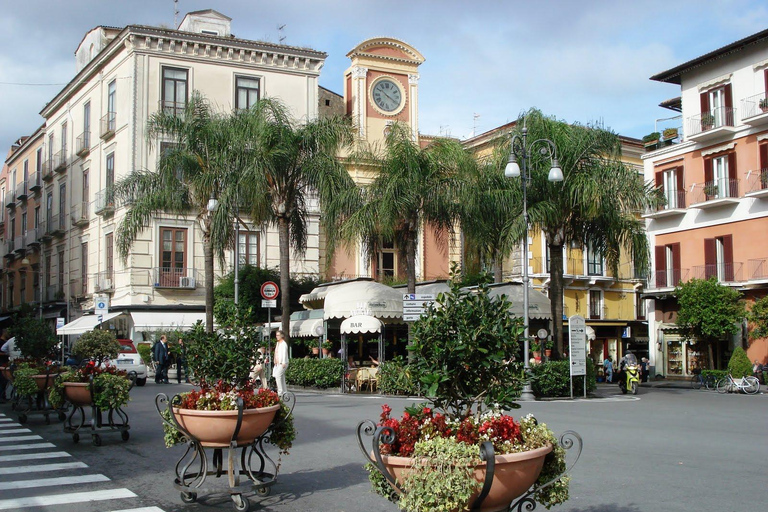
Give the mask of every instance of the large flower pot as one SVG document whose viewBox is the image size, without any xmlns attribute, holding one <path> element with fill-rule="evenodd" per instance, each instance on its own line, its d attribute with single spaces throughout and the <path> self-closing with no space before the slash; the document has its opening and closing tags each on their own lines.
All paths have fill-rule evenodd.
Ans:
<svg viewBox="0 0 768 512">
<path fill-rule="evenodd" d="M 173 411 L 181 427 L 187 431 L 199 441 L 202 446 L 211 447 L 228 447 L 237 424 L 238 410 L 216 411 L 198 410 L 174 408 Z M 248 445 L 265 432 L 272 422 L 281 405 L 275 405 L 270 407 L 243 410 L 242 423 L 237 438 L 238 445 Z"/>
<path fill-rule="evenodd" d="M 552 451 L 552 445 L 520 453 L 500 455 L 495 456 L 495 467 L 491 489 L 488 495 L 483 502 L 479 510 L 485 512 L 506 511 L 513 500 L 522 495 L 533 485 L 541 473 L 546 455 Z M 382 456 L 382 460 L 389 473 L 399 482 L 411 469 L 414 460 L 410 457 Z M 486 463 L 484 462 L 475 467 L 474 475 L 477 481 L 482 484 L 486 475 Z M 469 499 L 468 506 L 472 506 L 479 493 Z"/>
<path fill-rule="evenodd" d="M 0 373 L 2 373 L 2 375 L 8 382 L 12 382 L 13 381 L 12 374 L 9 367 L 5 366 L 4 367 L 0 367 Z"/>
<path fill-rule="evenodd" d="M 65 382 L 63 385 L 65 399 L 76 406 L 87 406 L 91 405 L 91 395 L 89 387 L 89 383 L 71 382 Z"/>
<path fill-rule="evenodd" d="M 53 383 L 58 376 L 58 373 L 48 375 L 42 374 L 36 375 L 32 375 L 32 377 L 35 381 L 39 390 L 44 391 L 48 387 L 53 384 Z"/>
</svg>

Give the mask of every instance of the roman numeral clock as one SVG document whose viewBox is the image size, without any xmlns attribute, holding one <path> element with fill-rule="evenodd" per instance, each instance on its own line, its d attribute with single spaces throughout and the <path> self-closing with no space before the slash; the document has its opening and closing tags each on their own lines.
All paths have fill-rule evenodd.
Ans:
<svg viewBox="0 0 768 512">
<path fill-rule="evenodd" d="M 397 115 L 403 108 L 405 104 L 406 93 L 399 81 L 387 76 L 383 76 L 376 79 L 371 83 L 370 89 L 370 96 L 373 106 L 382 114 L 389 116 Z"/>
</svg>

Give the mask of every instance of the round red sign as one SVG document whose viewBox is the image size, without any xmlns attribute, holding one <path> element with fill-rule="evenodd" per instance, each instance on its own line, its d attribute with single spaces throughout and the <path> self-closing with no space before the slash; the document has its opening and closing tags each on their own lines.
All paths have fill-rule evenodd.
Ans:
<svg viewBox="0 0 768 512">
<path fill-rule="evenodd" d="M 267 281 L 262 284 L 260 288 L 260 292 L 263 299 L 267 300 L 271 300 L 276 299 L 279 293 L 279 288 L 277 284 L 271 281 Z"/>
</svg>

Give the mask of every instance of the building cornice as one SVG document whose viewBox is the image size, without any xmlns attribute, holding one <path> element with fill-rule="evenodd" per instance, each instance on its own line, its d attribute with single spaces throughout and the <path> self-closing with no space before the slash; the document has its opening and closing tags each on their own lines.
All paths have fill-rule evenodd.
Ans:
<svg viewBox="0 0 768 512">
<path fill-rule="evenodd" d="M 136 25 L 128 25 L 39 112 L 43 117 L 47 118 L 73 96 L 81 87 L 102 70 L 106 63 L 122 50 L 188 58 L 198 60 L 216 61 L 271 69 L 276 71 L 319 76 L 327 54 L 315 50 L 250 40 L 218 36 Z"/>
<path fill-rule="evenodd" d="M 33 146 L 43 137 L 45 125 L 43 124 L 30 136 L 25 139 L 24 143 L 19 146 L 15 151 L 8 156 L 5 162 L 9 166 L 13 164 L 19 156 L 25 153 L 29 148 Z"/>
</svg>

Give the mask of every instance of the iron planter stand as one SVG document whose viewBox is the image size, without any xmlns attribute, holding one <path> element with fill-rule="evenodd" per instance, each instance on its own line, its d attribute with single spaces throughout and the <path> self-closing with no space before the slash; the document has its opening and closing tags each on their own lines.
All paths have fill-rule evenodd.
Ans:
<svg viewBox="0 0 768 512">
<path fill-rule="evenodd" d="M 91 416 L 87 426 L 84 405 L 72 404 L 72 410 L 66 417 L 64 428 L 64 433 L 71 434 L 74 443 L 78 443 L 80 439 L 80 434 L 91 435 L 93 446 L 101 446 L 102 442 L 100 434 L 120 433 L 122 441 L 128 441 L 130 437 L 130 428 L 128 415 L 120 407 L 106 411 L 106 422 L 104 416 L 104 411 L 95 405 L 94 397 L 95 393 L 93 376 L 89 376 L 88 386 L 90 400 Z M 135 372 L 130 372 L 131 389 L 135 383 Z M 74 419 L 77 413 L 78 418 Z"/>
<path fill-rule="evenodd" d="M 196 503 L 199 494 L 209 494 L 220 492 L 222 486 L 206 485 L 206 479 L 210 476 L 218 478 L 226 474 L 229 494 L 233 502 L 234 509 L 243 512 L 250 510 L 250 503 L 244 493 L 252 490 L 262 497 L 268 496 L 277 479 L 279 468 L 266 452 L 264 443 L 269 442 L 272 429 L 275 425 L 274 420 L 265 433 L 249 443 L 238 443 L 237 438 L 242 424 L 243 412 L 242 400 L 238 399 L 238 419 L 228 447 L 206 447 L 196 438 L 181 426 L 173 410 L 181 401 L 180 395 L 176 394 L 170 400 L 165 393 L 159 393 L 155 399 L 156 408 L 164 424 L 179 431 L 186 440 L 186 450 L 175 466 L 174 488 L 180 491 L 181 500 L 185 503 Z M 286 391 L 280 399 L 291 407 L 287 417 L 291 415 L 295 406 L 295 394 Z M 213 451 L 211 465 L 209 465 L 206 448 Z M 171 422 L 163 416 L 163 410 L 168 410 Z M 225 449 L 227 464 L 224 468 Z"/>
<path fill-rule="evenodd" d="M 33 395 L 20 395 L 17 391 L 15 387 L 12 387 L 11 398 L 11 407 L 18 415 L 19 423 L 26 423 L 29 417 L 33 415 L 43 415 L 46 424 L 51 424 L 50 415 L 54 415 L 62 422 L 66 417 L 64 408 L 57 409 L 52 407 L 48 399 L 48 392 L 51 386 L 58 375 L 59 369 L 57 366 L 53 374 L 50 367 L 45 374 L 39 374 L 45 376 L 45 381 L 44 388 L 38 391 Z M 10 364 L 8 368 L 12 377 L 16 369 L 14 364 Z"/>
</svg>

